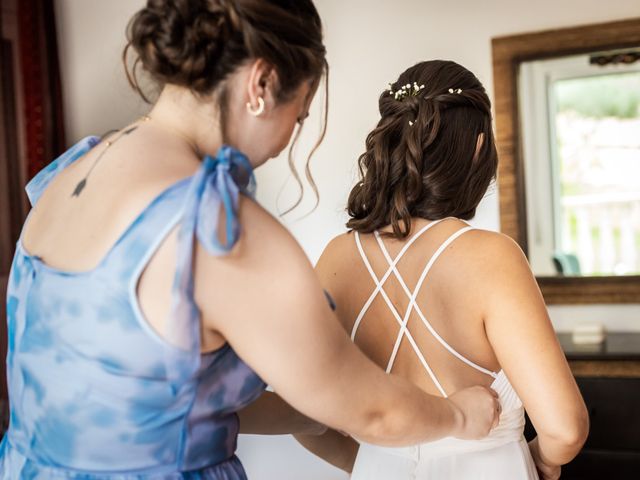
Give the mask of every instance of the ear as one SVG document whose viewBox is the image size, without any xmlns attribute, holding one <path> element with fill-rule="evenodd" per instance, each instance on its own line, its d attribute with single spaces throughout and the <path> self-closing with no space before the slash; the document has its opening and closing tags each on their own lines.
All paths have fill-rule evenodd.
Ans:
<svg viewBox="0 0 640 480">
<path fill-rule="evenodd" d="M 275 105 L 275 93 L 278 86 L 278 76 L 274 67 L 263 59 L 259 58 L 254 61 L 250 68 L 247 86 L 247 91 L 248 101 L 253 107 L 257 107 L 259 97 L 263 99 L 268 108 L 273 108 Z"/>
</svg>

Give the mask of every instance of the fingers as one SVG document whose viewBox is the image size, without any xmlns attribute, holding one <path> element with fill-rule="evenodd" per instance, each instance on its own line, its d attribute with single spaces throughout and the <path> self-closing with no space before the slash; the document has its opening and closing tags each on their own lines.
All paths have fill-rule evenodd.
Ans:
<svg viewBox="0 0 640 480">
<path fill-rule="evenodd" d="M 478 439 L 483 438 L 489 434 L 491 430 L 498 425 L 501 412 L 501 407 L 498 394 L 492 389 L 482 386 L 473 386 L 462 390 L 450 396 L 449 399 L 461 410 L 466 421 L 464 422 L 465 428 L 457 438 L 472 439 Z"/>
<path fill-rule="evenodd" d="M 498 426 L 500 420 L 500 416 L 502 412 L 502 407 L 500 401 L 499 394 L 495 390 L 491 388 L 487 388 L 483 387 L 492 397 L 493 405 L 492 404 L 493 410 L 493 418 L 492 423 L 490 428 L 493 429 Z"/>
<path fill-rule="evenodd" d="M 496 428 L 499 425 L 501 412 L 502 412 L 502 408 L 500 403 L 499 400 L 496 400 L 494 410 L 495 413 L 491 428 L 492 429 Z"/>
<path fill-rule="evenodd" d="M 492 424 L 491 429 L 493 429 L 497 427 L 500 421 L 500 417 L 502 412 L 502 406 L 500 402 L 499 394 L 493 389 L 489 388 L 488 391 L 492 394 L 494 403 L 493 408 L 494 406 L 494 416 Z"/>
<path fill-rule="evenodd" d="M 490 430 L 492 430 L 498 426 L 500 420 L 500 416 L 502 412 L 502 407 L 500 402 L 499 395 L 495 390 L 485 387 L 481 387 L 490 394 L 492 413 L 493 414 L 491 423 Z"/>
</svg>

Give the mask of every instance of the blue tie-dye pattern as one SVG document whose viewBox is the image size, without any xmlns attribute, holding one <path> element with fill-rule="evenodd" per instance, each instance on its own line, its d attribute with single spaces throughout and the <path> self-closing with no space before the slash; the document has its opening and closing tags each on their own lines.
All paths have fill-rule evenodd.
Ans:
<svg viewBox="0 0 640 480">
<path fill-rule="evenodd" d="M 39 351 L 49 351 L 53 345 L 54 341 L 53 337 L 55 333 L 42 321 L 50 314 L 47 312 L 39 312 L 37 308 L 30 308 L 26 316 L 23 337 L 20 346 L 20 351 L 36 353 Z"/>
<path fill-rule="evenodd" d="M 7 360 L 11 408 L 10 427 L 0 446 L 0 479 L 149 480 L 203 479 L 210 480 L 245 480 L 245 472 L 234 454 L 238 430 L 237 410 L 259 397 L 265 383 L 227 345 L 212 354 L 200 355 L 199 318 L 193 301 L 192 250 L 194 236 L 213 254 L 224 255 L 237 241 L 240 231 L 237 216 L 239 194 L 253 195 L 254 182 L 250 164 L 239 152 L 224 146 L 216 157 L 206 157 L 200 170 L 192 177 L 176 183 L 158 196 L 135 220 L 94 270 L 78 273 L 65 272 L 49 267 L 25 251 L 20 240 L 13 262 L 7 296 L 9 346 Z M 173 228 L 180 224 L 173 311 L 167 326 L 171 343 L 156 335 L 143 319 L 136 298 L 137 279 L 152 255 Z M 36 176 L 26 189 L 33 206 L 53 177 L 99 142 L 94 136 L 78 143 Z M 226 213 L 225 244 L 218 242 L 217 226 L 220 209 Z"/>
<path fill-rule="evenodd" d="M 93 412 L 90 417 L 91 423 L 97 426 L 104 427 L 108 427 L 112 425 L 116 422 L 117 415 L 115 410 L 104 407 L 98 407 Z"/>
<path fill-rule="evenodd" d="M 34 399 L 37 404 L 40 405 L 43 403 L 45 396 L 45 388 L 27 368 L 23 368 L 21 372 L 23 380 L 23 391 L 25 392 L 29 391 L 33 393 Z"/>
<path fill-rule="evenodd" d="M 226 388 L 223 386 L 217 390 L 216 393 L 210 396 L 207 401 L 207 405 L 216 410 L 220 408 L 224 404 L 224 400 L 226 392 Z"/>
<path fill-rule="evenodd" d="M 13 352 L 15 348 L 15 344 L 14 340 L 15 336 L 11 333 L 15 331 L 15 324 L 18 306 L 19 302 L 17 297 L 8 294 L 7 305 L 7 318 L 8 340 L 8 352 Z"/>
<path fill-rule="evenodd" d="M 13 263 L 13 273 L 12 284 L 15 286 L 20 284 L 21 283 L 22 275 L 22 270 L 21 266 L 20 266 L 17 258 L 16 258 Z"/>
<path fill-rule="evenodd" d="M 44 408 L 42 416 L 36 426 L 37 434 L 33 436 L 33 440 L 31 446 L 31 450 L 41 457 L 62 465 L 66 465 L 73 461 L 77 449 L 77 445 L 80 440 L 80 429 L 85 427 L 82 425 L 74 425 L 69 422 L 69 414 L 57 408 Z M 55 438 L 55 441 L 49 441 Z"/>
</svg>

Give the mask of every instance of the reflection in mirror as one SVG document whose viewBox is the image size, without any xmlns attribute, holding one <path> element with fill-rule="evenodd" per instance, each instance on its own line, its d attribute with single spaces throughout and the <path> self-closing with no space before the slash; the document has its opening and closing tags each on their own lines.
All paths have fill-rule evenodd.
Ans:
<svg viewBox="0 0 640 480">
<path fill-rule="evenodd" d="M 640 134 L 640 48 L 524 62 L 519 65 L 518 88 L 527 211 L 527 223 L 529 258 L 535 274 L 539 276 L 603 276 L 636 275 L 640 273 Z"/>
</svg>

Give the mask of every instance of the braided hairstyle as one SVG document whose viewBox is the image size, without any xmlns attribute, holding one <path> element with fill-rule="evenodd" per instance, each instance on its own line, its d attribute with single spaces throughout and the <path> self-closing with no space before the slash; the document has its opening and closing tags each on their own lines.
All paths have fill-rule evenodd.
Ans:
<svg viewBox="0 0 640 480">
<path fill-rule="evenodd" d="M 304 80 L 319 79 L 326 70 L 326 51 L 323 43 L 321 19 L 311 0 L 148 0 L 147 5 L 132 18 L 127 30 L 128 43 L 124 53 L 124 60 L 132 47 L 138 55 L 130 78 L 134 87 L 140 92 L 135 76 L 136 69 L 140 64 L 160 84 L 168 83 L 188 88 L 197 94 L 208 95 L 235 70 L 248 60 L 262 58 L 276 69 L 280 83 L 277 94 L 278 100 L 284 100 L 297 89 Z"/>
<path fill-rule="evenodd" d="M 398 98 L 387 90 L 379 98 L 380 121 L 366 139 L 366 150 L 359 158 L 360 181 L 353 187 L 348 200 L 349 228 L 365 234 L 391 224 L 394 238 L 405 238 L 410 234 L 412 217 L 436 220 L 448 217 L 455 217 L 467 220 L 473 217 L 497 170 L 497 156 L 492 127 L 491 104 L 484 88 L 475 75 L 455 62 L 437 60 L 419 63 L 405 71 L 391 87 L 394 92 L 404 85 L 424 86 L 420 91 Z"/>
<path fill-rule="evenodd" d="M 312 0 L 148 0 L 146 6 L 133 17 L 127 29 L 128 43 L 122 55 L 128 79 L 133 88 L 148 102 L 137 81 L 137 71 L 140 66 L 161 86 L 170 84 L 184 87 L 205 98 L 214 92 L 219 105 L 222 130 L 225 137 L 228 105 L 228 93 L 224 80 L 246 62 L 260 58 L 273 66 L 278 76 L 278 84 L 274 93 L 277 102 L 288 101 L 305 80 L 316 84 L 325 76 L 325 99 L 323 124 L 320 137 L 308 156 L 305 168 L 306 177 L 315 193 L 317 206 L 319 198 L 318 190 L 310 172 L 310 160 L 322 141 L 326 132 L 328 113 L 328 67 L 320 17 Z M 292 153 L 300 132 L 299 128 L 289 151 L 289 165 L 300 192 L 299 198 L 290 211 L 301 202 L 304 188 L 294 164 Z M 127 61 L 128 53 L 132 48 L 137 55 L 130 71 Z"/>
</svg>

